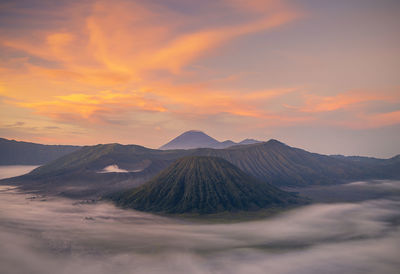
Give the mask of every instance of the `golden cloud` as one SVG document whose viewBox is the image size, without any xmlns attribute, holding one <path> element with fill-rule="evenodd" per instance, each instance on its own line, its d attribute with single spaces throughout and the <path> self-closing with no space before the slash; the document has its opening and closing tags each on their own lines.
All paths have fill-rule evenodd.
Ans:
<svg viewBox="0 0 400 274">
<path fill-rule="evenodd" d="M 221 0 L 222 8 L 217 15 L 223 19 L 208 22 L 205 14 L 197 14 L 190 17 L 161 5 L 150 4 L 143 1 L 97 1 L 73 5 L 63 11 L 66 15 L 59 14 L 57 24 L 50 24 L 43 28 L 27 28 L 33 33 L 7 34 L 2 38 L 1 45 L 20 57 L 3 61 L 0 71 L 5 71 L 0 78 L 0 93 L 10 98 L 9 104 L 28 109 L 57 121 L 75 123 L 81 120 L 94 124 L 105 122 L 104 116 L 122 115 L 131 111 L 159 113 L 170 115 L 176 114 L 180 117 L 192 115 L 216 115 L 220 113 L 248 118 L 260 125 L 286 125 L 302 123 L 326 122 L 317 115 L 343 110 L 351 110 L 356 122 L 371 126 L 398 123 L 398 111 L 381 114 L 369 114 L 361 105 L 379 101 L 389 103 L 399 99 L 398 93 L 383 91 L 353 90 L 327 96 L 309 92 L 300 87 L 244 89 L 236 88 L 232 85 L 218 89 L 216 81 L 202 80 L 189 67 L 195 67 L 197 61 L 223 49 L 225 45 L 246 35 L 273 30 L 302 17 L 303 13 L 292 7 L 285 1 L 271 0 L 265 1 Z M 300 96 L 298 106 L 283 105 L 286 97 Z M 229 76 L 223 79 L 235 82 L 238 78 Z"/>
</svg>

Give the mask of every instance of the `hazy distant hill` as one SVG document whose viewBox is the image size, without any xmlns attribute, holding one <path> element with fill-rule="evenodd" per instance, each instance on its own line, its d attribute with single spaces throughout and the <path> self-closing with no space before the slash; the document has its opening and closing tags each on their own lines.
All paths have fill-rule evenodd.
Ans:
<svg viewBox="0 0 400 274">
<path fill-rule="evenodd" d="M 67 154 L 72 152 L 80 148 L 79 146 L 59 145 L 45 145 L 33 143 L 16 141 L 14 140 L 8 140 L 0 137 L 0 165 L 41 165 L 47 163 Z"/>
<path fill-rule="evenodd" d="M 183 149 L 204 148 L 213 148 L 220 149 L 229 147 L 234 145 L 241 144 L 248 144 L 256 143 L 261 142 L 253 139 L 246 139 L 239 143 L 236 143 L 230 140 L 225 140 L 227 141 L 220 142 L 201 131 L 192 130 L 183 133 L 166 144 L 160 147 L 161 150 Z"/>
<path fill-rule="evenodd" d="M 176 161 L 152 180 L 137 188 L 112 196 L 112 198 L 118 205 L 144 211 L 167 213 L 197 213 L 204 214 L 228 211 L 240 211 L 255 210 L 272 207 L 282 207 L 302 203 L 301 199 L 290 193 L 281 190 L 269 184 L 261 182 L 245 173 L 224 159 L 215 157 L 194 156 L 182 158 Z"/>
<path fill-rule="evenodd" d="M 240 142 L 238 144 L 242 145 L 253 144 L 257 143 L 261 143 L 262 142 L 254 139 L 245 139 Z"/>
<path fill-rule="evenodd" d="M 5 183 L 13 183 L 22 185 L 26 188 L 30 188 L 73 196 L 98 195 L 139 185 L 150 179 L 177 159 L 187 156 L 211 156 L 223 158 L 257 179 L 278 186 L 303 186 L 319 184 L 333 184 L 352 180 L 369 179 L 400 179 L 400 156 L 389 159 L 381 159 L 361 157 L 330 156 L 313 153 L 300 149 L 291 147 L 276 140 L 271 140 L 267 142 L 247 145 L 237 145 L 224 149 L 216 149 L 206 148 L 183 150 L 156 150 L 134 145 L 109 144 L 83 147 L 48 164 L 36 169 L 29 174 L 16 178 L 2 181 Z M 120 172 L 102 173 L 104 169 L 110 165 L 115 166 L 128 172 Z"/>
</svg>

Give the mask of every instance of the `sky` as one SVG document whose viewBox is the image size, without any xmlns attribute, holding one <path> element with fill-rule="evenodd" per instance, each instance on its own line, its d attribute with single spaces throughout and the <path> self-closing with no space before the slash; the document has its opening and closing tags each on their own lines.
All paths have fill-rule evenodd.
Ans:
<svg viewBox="0 0 400 274">
<path fill-rule="evenodd" d="M 229 139 L 239 141 L 245 138 L 253 138 L 261 140 L 278 139 L 290 145 L 321 153 L 371 156 L 388 158 L 400 153 L 400 2 L 395 0 L 372 1 L 368 0 L 287 0 L 155 0 L 141 1 L 129 0 L 102 1 L 82 0 L 39 1 L 3 0 L 0 4 L 0 137 L 49 144 L 70 144 L 87 145 L 116 142 L 124 144 L 138 144 L 155 149 L 185 131 L 194 129 L 203 131 L 221 141 Z"/>
</svg>

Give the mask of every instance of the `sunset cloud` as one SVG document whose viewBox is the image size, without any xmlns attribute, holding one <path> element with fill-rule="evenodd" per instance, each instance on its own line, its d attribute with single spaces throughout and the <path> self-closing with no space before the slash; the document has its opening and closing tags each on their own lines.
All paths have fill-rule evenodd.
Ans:
<svg viewBox="0 0 400 274">
<path fill-rule="evenodd" d="M 399 90 L 395 89 L 386 89 L 381 91 L 373 90 L 351 90 L 344 92 L 339 93 L 333 96 L 323 96 L 315 94 L 305 94 L 305 106 L 301 108 L 302 111 L 307 112 L 317 112 L 334 111 L 340 109 L 350 108 L 357 104 L 380 101 L 385 102 L 391 102 L 399 100 L 398 95 Z"/>
<path fill-rule="evenodd" d="M 243 35 L 267 30 L 292 21 L 299 17 L 299 13 L 269 4 L 265 14 L 259 11 L 257 16 L 246 18 L 240 23 L 225 23 L 217 25 L 196 26 L 182 32 L 178 30 L 185 24 L 193 20 L 170 10 L 165 10 L 161 6 L 152 10 L 144 4 L 137 2 L 120 1 L 119 6 L 103 1 L 98 1 L 88 6 L 88 16 L 69 26 L 70 31 L 54 29 L 38 32 L 37 38 L 23 37 L 4 39 L 3 45 L 33 57 L 37 57 L 54 63 L 49 64 L 33 62 L 29 59 L 22 61 L 29 77 L 53 79 L 55 84 L 75 86 L 71 85 L 71 81 L 90 87 L 90 93 L 82 93 L 72 90 L 60 93 L 55 88 L 51 95 L 41 99 L 30 100 L 22 99 L 26 91 L 21 89 L 15 89 L 16 93 L 23 93 L 16 97 L 19 101 L 17 106 L 33 109 L 35 113 L 57 119 L 61 117 L 79 117 L 90 120 L 94 114 L 100 111 L 112 112 L 121 109 L 135 108 L 146 111 L 167 111 L 166 104 L 172 113 L 177 106 L 178 111 L 192 111 L 200 113 L 226 112 L 234 115 L 264 118 L 272 115 L 253 108 L 251 101 L 276 95 L 276 91 L 270 91 L 242 94 L 238 91 L 228 92 L 220 92 L 210 87 L 204 87 L 202 83 L 196 83 L 189 86 L 168 84 L 149 78 L 148 72 L 163 70 L 179 78 L 183 73 L 183 68 L 198 58 L 205 55 L 228 41 Z M 121 93 L 115 90 L 117 84 L 124 90 L 131 88 L 139 90 L 151 90 L 151 92 L 134 93 Z M 98 87 L 109 87 L 113 92 L 98 92 Z M 159 97 L 163 101 L 159 102 L 147 97 Z M 225 5 L 243 5 L 239 1 Z M 83 24 L 80 29 L 74 25 L 79 23 Z M 6 92 L 7 96 L 14 97 L 12 93 Z M 34 86 L 35 91 L 41 86 Z M 176 21 L 170 18 L 175 15 Z M 25 77 L 20 75 L 18 80 Z"/>
<path fill-rule="evenodd" d="M 19 106 L 32 109 L 38 114 L 47 116 L 56 120 L 63 121 L 70 121 L 75 122 L 84 119 L 91 123 L 103 122 L 105 121 L 99 118 L 98 113 L 118 113 L 125 112 L 128 110 L 136 110 L 156 112 L 163 112 L 167 110 L 162 105 L 151 99 L 147 99 L 141 95 L 134 92 L 118 93 L 110 91 L 103 91 L 96 95 L 78 94 L 71 94 L 63 96 L 56 96 L 52 101 L 32 102 L 31 103 L 21 102 L 17 103 Z"/>
<path fill-rule="evenodd" d="M 243 35 L 270 29 L 292 21 L 301 15 L 295 11 L 276 9 L 265 15 L 261 14 L 254 18 L 250 18 L 241 23 L 235 23 L 206 26 L 197 26 L 192 29 L 182 32 L 178 31 L 184 24 L 194 20 L 164 9 L 158 13 L 140 2 L 119 1 L 118 6 L 102 0 L 94 3 L 88 9 L 88 16 L 83 20 L 79 20 L 83 25 L 75 27 L 75 33 L 65 32 L 55 29 L 51 29 L 36 33 L 37 38 L 24 37 L 14 38 L 5 38 L 2 44 L 7 47 L 18 50 L 30 55 L 57 62 L 57 67 L 30 66 L 31 70 L 41 72 L 47 76 L 63 79 L 67 77 L 72 80 L 92 83 L 97 80 L 100 84 L 109 83 L 126 83 L 130 80 L 141 81 L 148 71 L 163 70 L 176 74 L 189 63 L 206 54 L 230 40 Z M 175 21 L 172 16 L 176 17 Z"/>
<path fill-rule="evenodd" d="M 4 132 L 15 138 L 36 134 L 32 128 L 43 129 L 45 140 L 56 140 L 49 127 L 59 127 L 57 138 L 61 140 L 71 139 L 61 135 L 86 132 L 86 139 L 73 138 L 79 143 L 104 142 L 124 135 L 124 140 L 131 140 L 128 134 L 133 129 L 142 132 L 131 141 L 154 147 L 164 142 L 164 138 L 192 128 L 221 130 L 220 134 L 234 133 L 232 126 L 238 124 L 241 132 L 234 138 L 251 137 L 242 135 L 254 130 L 255 136 L 264 136 L 270 129 L 292 126 L 331 126 L 336 128 L 369 129 L 399 125 L 400 95 L 398 78 L 394 71 L 399 64 L 393 54 L 397 40 L 395 33 L 398 29 L 390 18 L 398 18 L 389 11 L 379 21 L 389 22 L 385 32 L 377 32 L 365 7 L 355 10 L 346 7 L 346 14 L 340 13 L 346 20 L 339 21 L 322 4 L 318 7 L 281 0 L 155 1 L 137 1 L 119 0 L 113 1 L 80 1 L 32 2 L 30 6 L 18 1 L 6 1 L 2 5 L 0 24 L 0 68 L 1 124 Z M 24 121 L 24 126 L 7 131 L 5 126 Z M 107 135 L 101 129 L 107 123 L 116 133 Z M 352 17 L 356 12 L 359 22 Z M 150 134 L 154 138 L 142 138 Z"/>
</svg>

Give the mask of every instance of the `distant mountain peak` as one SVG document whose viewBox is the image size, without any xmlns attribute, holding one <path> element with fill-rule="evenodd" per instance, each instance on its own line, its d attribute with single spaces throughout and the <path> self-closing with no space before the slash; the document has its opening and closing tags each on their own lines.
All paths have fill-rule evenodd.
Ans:
<svg viewBox="0 0 400 274">
<path fill-rule="evenodd" d="M 220 143 L 222 144 L 231 145 L 229 146 L 234 145 L 237 144 L 231 140 L 226 140 Z"/>
<path fill-rule="evenodd" d="M 189 130 L 185 132 L 181 135 L 189 133 L 199 133 L 206 134 L 202 131 L 198 130 Z"/>
<path fill-rule="evenodd" d="M 252 144 L 258 143 L 262 142 L 254 139 L 247 138 L 245 139 L 240 142 L 239 143 L 239 144 L 243 145 Z"/>
<path fill-rule="evenodd" d="M 244 145 L 257 143 L 261 142 L 253 139 L 246 139 L 238 143 L 228 140 L 221 142 L 211 137 L 202 131 L 198 130 L 190 130 L 183 133 L 175 138 L 169 142 L 158 148 L 162 150 L 183 149 L 206 148 L 214 148 L 219 149 L 226 148 L 231 146 L 241 144 L 239 145 Z"/>
<path fill-rule="evenodd" d="M 287 146 L 286 144 L 275 139 L 271 139 L 266 142 L 264 143 L 268 145 L 281 146 Z"/>
<path fill-rule="evenodd" d="M 220 142 L 201 131 L 195 130 L 191 130 L 183 133 L 172 140 L 166 144 L 159 148 L 163 150 L 178 149 L 187 149 L 207 147 L 217 147 L 220 143 Z"/>
</svg>

